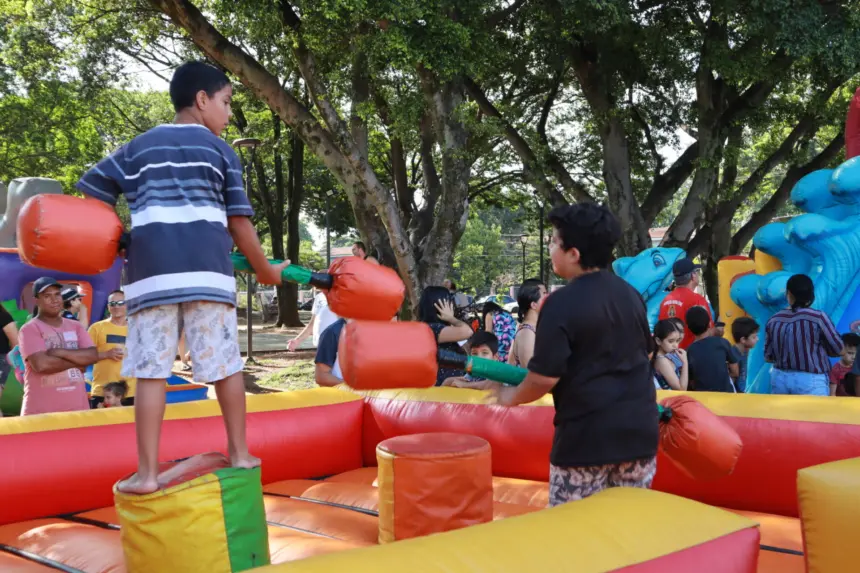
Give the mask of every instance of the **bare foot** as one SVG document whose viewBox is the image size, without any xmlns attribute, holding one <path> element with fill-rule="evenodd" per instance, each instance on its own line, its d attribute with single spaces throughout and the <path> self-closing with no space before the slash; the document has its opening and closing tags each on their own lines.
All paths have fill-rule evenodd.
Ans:
<svg viewBox="0 0 860 573">
<path fill-rule="evenodd" d="M 155 477 L 146 479 L 140 478 L 138 474 L 136 473 L 129 478 L 118 483 L 117 486 L 117 490 L 123 493 L 132 494 L 140 494 L 140 495 L 152 493 L 158 490 L 159 485 Z"/>
<path fill-rule="evenodd" d="M 244 468 L 249 469 L 258 467 L 262 464 L 260 459 L 247 453 L 243 455 L 230 455 L 231 466 L 235 468 Z"/>
</svg>

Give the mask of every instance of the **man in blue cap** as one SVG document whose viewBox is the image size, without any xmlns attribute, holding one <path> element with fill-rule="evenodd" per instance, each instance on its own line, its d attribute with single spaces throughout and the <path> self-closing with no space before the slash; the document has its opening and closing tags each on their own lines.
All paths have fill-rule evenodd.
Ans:
<svg viewBox="0 0 860 573">
<path fill-rule="evenodd" d="M 688 258 L 684 258 L 675 262 L 673 266 L 674 283 L 676 288 L 666 295 L 661 305 L 658 320 L 677 318 L 685 322 L 684 336 L 680 344 L 680 348 L 687 349 L 693 342 L 695 337 L 686 324 L 685 318 L 688 310 L 697 306 L 705 307 L 712 321 L 710 306 L 706 298 L 695 291 L 701 283 L 700 266 Z"/>
</svg>

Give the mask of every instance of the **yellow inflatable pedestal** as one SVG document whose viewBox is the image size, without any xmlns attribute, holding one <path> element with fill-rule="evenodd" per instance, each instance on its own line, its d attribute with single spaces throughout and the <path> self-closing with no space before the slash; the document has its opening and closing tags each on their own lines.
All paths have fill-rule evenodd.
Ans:
<svg viewBox="0 0 860 573">
<path fill-rule="evenodd" d="M 199 455 L 180 461 L 163 464 L 159 476 L 160 489 L 152 494 L 136 495 L 120 493 L 114 486 L 115 505 L 121 528 L 121 538 L 128 573 L 179 571 L 214 573 L 232 573 L 270 564 L 267 526 L 263 501 L 260 469 L 246 469 L 232 468 L 224 456 L 216 453 Z"/>
</svg>

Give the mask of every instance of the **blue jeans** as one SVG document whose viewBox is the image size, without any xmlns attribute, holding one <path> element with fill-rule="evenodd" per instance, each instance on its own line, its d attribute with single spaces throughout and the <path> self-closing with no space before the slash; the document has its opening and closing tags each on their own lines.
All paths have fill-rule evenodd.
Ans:
<svg viewBox="0 0 860 573">
<path fill-rule="evenodd" d="M 771 375 L 771 394 L 778 394 L 829 396 L 829 380 L 827 374 L 819 374 L 795 371 L 787 371 L 773 368 Z"/>
</svg>

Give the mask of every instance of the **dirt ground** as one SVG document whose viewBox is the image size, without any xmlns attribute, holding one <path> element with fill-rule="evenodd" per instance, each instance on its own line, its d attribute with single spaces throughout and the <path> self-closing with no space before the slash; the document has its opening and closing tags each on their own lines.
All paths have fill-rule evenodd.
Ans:
<svg viewBox="0 0 860 573">
<path fill-rule="evenodd" d="M 294 352 L 268 352 L 254 351 L 254 363 L 246 365 L 243 373 L 247 392 L 253 394 L 304 389 L 316 387 L 314 380 L 314 350 L 302 350 Z M 277 327 L 272 324 L 259 325 L 259 318 L 255 316 L 254 332 L 282 334 L 284 338 L 284 344 L 300 332 L 302 328 Z M 182 363 L 177 361 L 174 366 L 174 374 L 192 381 L 192 372 L 182 370 Z M 246 324 L 244 313 L 239 313 L 239 326 L 240 336 L 245 336 Z M 301 312 L 300 315 L 304 323 L 310 318 L 310 313 Z M 210 397 L 214 398 L 214 391 L 210 391 Z"/>
</svg>

